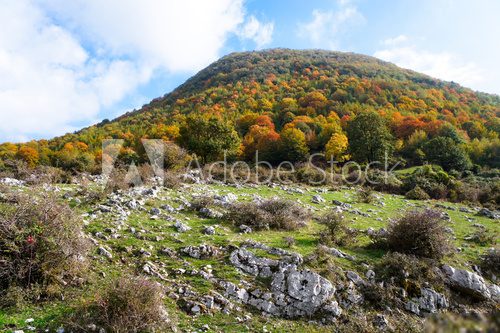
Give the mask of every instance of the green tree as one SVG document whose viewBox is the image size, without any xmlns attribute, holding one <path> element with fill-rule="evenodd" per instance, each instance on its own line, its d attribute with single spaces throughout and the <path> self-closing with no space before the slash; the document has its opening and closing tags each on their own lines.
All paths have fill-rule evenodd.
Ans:
<svg viewBox="0 0 500 333">
<path fill-rule="evenodd" d="M 464 149 L 457 145 L 453 139 L 448 137 L 436 137 L 425 144 L 423 148 L 427 160 L 431 163 L 438 164 L 448 171 L 454 169 L 460 171 L 468 169 L 471 167 L 471 163 Z"/>
<path fill-rule="evenodd" d="M 231 124 L 216 116 L 204 117 L 193 115 L 187 118 L 185 122 L 180 128 L 179 142 L 181 146 L 200 157 L 203 163 L 213 161 L 222 158 L 225 150 L 230 155 L 236 154 L 240 144 L 240 140 L 238 135 L 234 128 Z"/>
<path fill-rule="evenodd" d="M 347 130 L 348 138 L 350 149 L 353 159 L 359 162 L 363 162 L 384 161 L 386 152 L 390 158 L 394 149 L 391 135 L 386 125 L 384 120 L 378 113 L 372 112 L 364 112 L 359 114 L 351 121 L 349 123 Z"/>
<path fill-rule="evenodd" d="M 449 123 L 448 123 L 443 124 L 443 125 L 439 131 L 439 136 L 443 137 L 447 137 L 453 140 L 456 144 L 460 144 L 465 142 L 465 141 L 463 137 L 458 131 L 455 126 Z"/>
<path fill-rule="evenodd" d="M 304 133 L 298 129 L 289 127 L 285 129 L 281 132 L 280 143 L 280 150 L 283 161 L 284 160 L 295 162 L 304 160 L 307 156 L 309 152 L 306 142 L 306 139 Z"/>
</svg>

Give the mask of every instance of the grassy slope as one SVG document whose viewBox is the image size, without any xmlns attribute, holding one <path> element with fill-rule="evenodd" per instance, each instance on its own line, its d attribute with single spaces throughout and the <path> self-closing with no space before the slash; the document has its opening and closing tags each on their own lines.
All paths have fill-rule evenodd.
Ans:
<svg viewBox="0 0 500 333">
<path fill-rule="evenodd" d="M 82 290 L 68 290 L 64 301 L 57 301 L 36 306 L 27 306 L 14 312 L 3 313 L 0 309 L 0 331 L 15 327 L 23 327 L 25 319 L 33 317 L 37 327 L 57 324 L 73 303 L 92 296 L 101 283 L 103 272 L 107 277 L 121 274 L 125 271 L 136 271 L 144 261 L 149 260 L 163 267 L 169 274 L 170 279 L 174 269 L 183 267 L 183 261 L 156 254 L 163 247 L 178 249 L 187 245 L 196 245 L 204 243 L 216 245 L 236 245 L 249 238 L 276 247 L 286 247 L 283 237 L 290 236 L 296 238 L 296 244 L 291 250 L 306 255 L 314 251 L 317 244 L 316 234 L 322 227 L 313 221 L 306 227 L 297 231 L 264 231 L 241 235 L 229 225 L 216 220 L 203 219 L 190 212 L 172 214 L 193 228 L 186 233 L 176 234 L 171 222 L 150 219 L 147 211 L 131 213 L 126 225 L 145 230 L 148 236 L 160 236 L 165 239 L 158 241 L 141 240 L 134 237 L 128 229 L 121 230 L 122 237 L 99 242 L 110 246 L 113 250 L 114 257 L 111 262 L 93 252 L 91 282 Z M 220 185 L 194 185 L 188 190 L 175 191 L 169 190 L 163 191 L 157 200 L 149 200 L 146 204 L 152 207 L 158 207 L 166 203 L 177 206 L 179 197 L 190 199 L 192 193 L 234 193 L 242 200 L 251 200 L 254 195 L 265 197 L 277 196 L 290 198 L 311 206 L 319 214 L 333 206 L 331 200 L 336 199 L 348 203 L 365 212 L 370 209 L 375 210 L 369 218 L 347 213 L 346 218 L 352 221 L 352 226 L 362 230 L 370 227 L 377 228 L 386 226 L 389 218 L 395 218 L 405 210 L 414 206 L 433 206 L 435 202 L 409 201 L 400 196 L 378 194 L 385 203 L 385 208 L 375 204 L 360 204 L 355 202 L 355 191 L 348 189 L 337 191 L 331 191 L 319 194 L 328 201 L 323 204 L 311 204 L 312 195 L 317 194 L 318 188 L 305 188 L 306 194 L 290 193 L 281 189 L 264 186 L 253 188 L 248 187 L 238 188 Z M 181 329 L 200 328 L 206 323 L 215 331 L 262 331 L 264 326 L 270 331 L 305 331 L 318 332 L 332 330 L 327 327 L 322 328 L 308 324 L 304 321 L 291 321 L 267 318 L 254 314 L 251 319 L 243 323 L 239 323 L 235 316 L 218 313 L 211 315 L 202 315 L 194 318 L 179 311 L 173 301 L 167 299 L 168 306 L 175 315 Z M 454 231 L 456 237 L 455 246 L 463 248 L 463 252 L 449 256 L 444 260 L 456 266 L 463 266 L 476 259 L 487 247 L 465 241 L 464 237 L 476 231 L 473 223 L 483 224 L 489 233 L 498 237 L 500 229 L 497 221 L 460 212 L 447 210 L 452 220 L 449 225 Z M 357 260 L 353 263 L 343 259 L 335 259 L 339 266 L 364 272 L 361 263 L 374 263 L 383 255 L 383 251 L 367 249 L 370 240 L 362 235 L 356 244 L 341 249 L 355 256 Z M 215 276 L 236 282 L 251 278 L 239 272 L 225 260 L 201 260 L 185 257 L 194 267 L 201 268 L 208 264 L 212 265 Z M 215 288 L 210 283 L 198 276 L 185 275 L 175 277 L 177 282 L 184 282 L 200 293 L 206 293 Z M 105 228 L 116 228 L 112 216 L 105 215 L 91 222 L 86 228 L 88 232 L 94 233 L 98 231 L 105 233 Z M 142 259 L 126 251 L 144 248 L 153 254 L 151 258 Z M 219 225 L 216 236 L 203 235 L 201 231 L 206 225 Z M 83 213 L 93 209 L 88 206 L 80 207 L 74 207 Z M 474 222 L 468 222 L 466 216 L 474 217 Z M 445 204 L 457 208 L 460 204 Z M 126 258 L 122 263 L 120 257 Z"/>
</svg>

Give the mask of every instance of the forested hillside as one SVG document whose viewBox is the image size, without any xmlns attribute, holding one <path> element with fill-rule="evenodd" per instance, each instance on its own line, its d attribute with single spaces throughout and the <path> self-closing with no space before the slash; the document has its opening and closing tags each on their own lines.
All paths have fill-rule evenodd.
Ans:
<svg viewBox="0 0 500 333">
<path fill-rule="evenodd" d="M 57 166 L 74 171 L 90 171 L 98 169 L 100 159 L 102 138 L 117 138 L 126 140 L 121 156 L 122 160 L 140 162 L 146 158 L 140 140 L 146 138 L 174 141 L 206 161 L 219 158 L 223 150 L 228 150 L 234 158 L 252 160 L 257 149 L 261 157 L 275 163 L 284 160 L 295 162 L 305 160 L 312 153 L 321 152 L 339 161 L 369 162 L 378 159 L 386 151 L 409 166 L 428 162 L 442 165 L 445 169 L 465 170 L 480 166 L 499 167 L 500 96 L 476 92 L 454 83 L 444 82 L 364 55 L 316 50 L 303 50 L 273 49 L 259 52 L 233 53 L 222 58 L 201 71 L 172 92 L 112 121 L 107 120 L 78 132 L 49 140 L 34 141 L 23 144 L 3 143 L 0 147 L 0 168 L 7 168 L 12 160 L 23 160 L 31 167 L 41 164 Z"/>
</svg>

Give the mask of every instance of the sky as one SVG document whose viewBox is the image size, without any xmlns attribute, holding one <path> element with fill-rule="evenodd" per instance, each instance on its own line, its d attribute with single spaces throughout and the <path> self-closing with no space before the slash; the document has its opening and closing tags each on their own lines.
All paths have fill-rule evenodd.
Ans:
<svg viewBox="0 0 500 333">
<path fill-rule="evenodd" d="M 61 135 L 141 107 L 152 99 L 168 93 L 191 76 L 222 56 L 235 51 L 247 51 L 278 47 L 302 49 L 314 48 L 367 54 L 448 81 L 453 81 L 475 90 L 500 94 L 500 19 L 500 1 L 492 0 L 308 0 L 171 0 L 0 0 L 0 141 L 20 142 Z"/>
</svg>

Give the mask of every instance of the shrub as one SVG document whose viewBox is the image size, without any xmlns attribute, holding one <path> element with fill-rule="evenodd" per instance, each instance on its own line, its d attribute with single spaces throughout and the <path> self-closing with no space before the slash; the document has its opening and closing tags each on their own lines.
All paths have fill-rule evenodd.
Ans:
<svg viewBox="0 0 500 333">
<path fill-rule="evenodd" d="M 129 182 L 127 178 L 127 174 L 126 170 L 119 168 L 115 168 L 109 176 L 109 177 L 106 183 L 105 190 L 106 193 L 110 193 L 114 192 L 118 190 L 126 190 L 130 188 L 131 186 L 131 182 Z"/>
<path fill-rule="evenodd" d="M 350 234 L 349 229 L 346 221 L 341 213 L 334 211 L 330 211 L 325 214 L 318 219 L 318 222 L 326 227 L 326 228 L 319 233 L 319 243 L 326 245 L 345 245 L 348 241 Z"/>
<path fill-rule="evenodd" d="M 4 208 L 0 207 L 0 293 L 7 292 L 8 289 L 17 287 L 30 289 L 37 284 L 48 297 L 49 290 L 56 291 L 57 287 L 73 281 L 86 267 L 85 257 L 89 243 L 82 233 L 82 222 L 66 204 L 59 204 L 53 196 L 36 197 L 24 195 L 19 195 L 8 198 L 10 204 Z"/>
<path fill-rule="evenodd" d="M 370 185 L 374 190 L 382 192 L 386 192 L 390 193 L 399 194 L 401 193 L 401 189 L 403 184 L 401 180 L 398 179 L 396 175 L 390 172 L 386 172 L 374 169 L 376 170 L 370 170 L 366 177 L 370 181 Z"/>
<path fill-rule="evenodd" d="M 226 215 L 226 219 L 230 221 L 236 226 L 243 225 L 251 226 L 254 230 L 266 230 L 270 229 L 277 230 L 295 230 L 304 226 L 309 218 L 309 213 L 303 208 L 293 201 L 281 199 L 271 199 L 258 202 L 240 203 L 233 204 Z"/>
<path fill-rule="evenodd" d="M 372 306 L 377 309 L 383 310 L 389 307 L 403 307 L 402 301 L 398 297 L 398 291 L 396 286 L 390 285 L 386 285 L 382 286 L 377 283 L 368 283 L 361 286 L 360 290 L 363 295 L 365 301 Z"/>
<path fill-rule="evenodd" d="M 305 184 L 314 185 L 324 185 L 328 182 L 328 178 L 326 172 L 316 167 L 313 167 L 309 165 L 299 168 L 296 173 L 296 180 Z"/>
<path fill-rule="evenodd" d="M 307 265 L 307 266 L 312 268 L 322 276 L 330 281 L 335 285 L 343 283 L 342 284 L 346 282 L 345 273 L 342 268 L 340 268 L 334 257 L 331 255 L 326 247 L 322 245 L 318 245 L 315 250 L 311 253 L 304 257 L 304 261 Z"/>
<path fill-rule="evenodd" d="M 441 282 L 440 276 L 434 271 L 434 264 L 432 260 L 424 259 L 419 258 L 413 255 L 408 255 L 395 252 L 390 252 L 383 256 L 381 260 L 373 267 L 378 280 L 390 282 L 398 286 L 402 287 L 411 294 L 417 294 L 420 292 L 419 285 L 425 282 L 430 282 L 433 284 L 440 284 Z"/>
<path fill-rule="evenodd" d="M 451 179 L 449 175 L 441 169 L 441 167 L 429 165 L 425 165 L 417 169 L 411 174 L 405 177 L 403 182 L 404 184 L 403 189 L 408 192 L 418 186 L 432 198 L 437 199 L 445 199 L 448 193 L 448 187 L 450 187 Z"/>
<path fill-rule="evenodd" d="M 176 170 L 186 166 L 189 162 L 191 158 L 187 151 L 179 146 L 172 142 L 165 142 L 165 152 L 164 150 L 165 157 L 165 168 L 172 169 Z"/>
<path fill-rule="evenodd" d="M 190 208 L 195 211 L 199 211 L 204 208 L 208 208 L 213 205 L 215 201 L 213 197 L 209 196 L 201 196 L 194 198 L 194 200 L 189 204 L 191 204 Z"/>
<path fill-rule="evenodd" d="M 426 200 L 430 199 L 430 196 L 421 188 L 417 185 L 411 190 L 406 193 L 405 196 L 407 199 L 416 200 Z"/>
<path fill-rule="evenodd" d="M 480 266 L 482 270 L 486 273 L 490 275 L 500 276 L 500 249 L 498 248 L 490 248 L 485 254 L 481 256 L 480 261 Z"/>
<path fill-rule="evenodd" d="M 373 190 L 369 187 L 362 187 L 356 192 L 357 201 L 361 203 L 372 203 L 375 199 L 375 194 Z"/>
<path fill-rule="evenodd" d="M 417 210 L 409 211 L 401 218 L 389 225 L 387 238 L 387 242 L 390 249 L 397 252 L 416 255 L 415 256 L 439 259 L 443 257 L 449 250 L 449 242 L 444 224 L 441 216 L 441 212 L 429 209 Z"/>
<path fill-rule="evenodd" d="M 164 173 L 164 177 L 163 182 L 164 182 L 164 186 L 170 189 L 176 189 L 180 187 L 182 183 L 180 178 L 179 175 L 173 172 L 168 171 Z"/>
<path fill-rule="evenodd" d="M 168 323 L 168 317 L 163 302 L 163 290 L 159 284 L 143 277 L 122 277 L 114 281 L 102 291 L 95 296 L 92 302 L 82 305 L 75 313 L 73 317 L 70 321 L 70 326 L 77 331 L 87 331 L 88 325 L 93 324 L 107 332 L 138 332 L 165 331 Z"/>
</svg>

